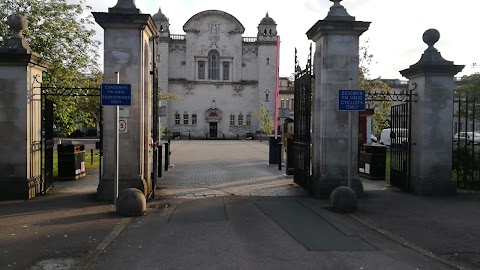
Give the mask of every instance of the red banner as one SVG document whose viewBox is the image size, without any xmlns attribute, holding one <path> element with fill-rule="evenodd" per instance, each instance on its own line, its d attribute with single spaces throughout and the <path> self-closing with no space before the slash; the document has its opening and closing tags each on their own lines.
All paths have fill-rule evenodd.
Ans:
<svg viewBox="0 0 480 270">
<path fill-rule="evenodd" d="M 278 132 L 279 114 L 279 108 L 280 102 L 279 91 L 280 85 L 279 78 L 279 74 L 280 54 L 280 38 L 281 37 L 277 36 L 276 49 L 276 78 L 275 76 L 276 82 L 275 90 L 274 105 L 274 135 L 277 140 L 278 136 Z"/>
</svg>

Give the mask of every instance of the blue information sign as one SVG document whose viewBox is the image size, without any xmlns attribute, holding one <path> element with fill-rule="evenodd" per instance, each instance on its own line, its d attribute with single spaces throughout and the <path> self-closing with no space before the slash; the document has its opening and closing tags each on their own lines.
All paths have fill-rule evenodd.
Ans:
<svg viewBox="0 0 480 270">
<path fill-rule="evenodd" d="M 338 105 L 339 111 L 365 111 L 366 106 L 365 105 L 365 91 L 363 90 L 339 90 L 339 103 Z"/>
<path fill-rule="evenodd" d="M 101 84 L 101 106 L 131 106 L 131 84 Z"/>
</svg>

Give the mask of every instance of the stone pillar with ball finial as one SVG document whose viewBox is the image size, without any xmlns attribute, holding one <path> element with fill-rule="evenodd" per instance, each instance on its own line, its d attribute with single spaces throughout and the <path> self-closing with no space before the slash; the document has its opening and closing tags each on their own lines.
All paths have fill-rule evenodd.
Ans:
<svg viewBox="0 0 480 270">
<path fill-rule="evenodd" d="M 41 106 L 40 85 L 43 73 L 52 63 L 33 51 L 22 33 L 27 27 L 27 18 L 14 14 L 7 17 L 7 24 L 13 32 L 12 37 L 5 41 L 0 50 L 0 131 L 0 153 L 0 200 L 11 199 L 29 199 L 47 191 L 50 186 L 46 186 L 42 176 L 41 161 L 42 146 L 41 139 Z"/>
<path fill-rule="evenodd" d="M 456 65 L 451 61 L 445 60 L 434 46 L 441 36 L 437 29 L 429 29 L 423 33 L 423 40 L 428 46 L 418 62 L 407 69 L 400 71 L 403 76 L 409 79 L 411 85 L 416 85 L 414 101 L 411 105 L 411 127 L 410 132 L 411 140 L 410 181 L 408 189 L 422 195 L 448 195 L 456 193 L 456 183 L 452 181 L 452 147 L 454 104 L 453 96 L 454 84 L 454 76 L 463 69 L 464 65 Z"/>
</svg>

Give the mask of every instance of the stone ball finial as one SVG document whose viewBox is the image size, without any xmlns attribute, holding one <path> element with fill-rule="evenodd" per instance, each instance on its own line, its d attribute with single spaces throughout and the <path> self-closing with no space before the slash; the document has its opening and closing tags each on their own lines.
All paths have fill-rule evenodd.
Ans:
<svg viewBox="0 0 480 270">
<path fill-rule="evenodd" d="M 136 7 L 135 2 L 135 0 L 118 0 L 117 4 L 112 8 L 109 8 L 109 12 L 112 13 L 140 13 L 140 10 Z"/>
<path fill-rule="evenodd" d="M 356 211 L 358 207 L 358 201 L 357 196 L 354 190 L 349 187 L 344 186 L 340 186 L 333 190 L 333 191 L 330 195 L 330 206 L 333 210 L 347 213 Z"/>
<path fill-rule="evenodd" d="M 440 34 L 438 30 L 432 28 L 425 31 L 423 35 L 423 41 L 430 47 L 428 48 L 433 48 L 434 44 L 437 43 L 440 37 Z"/>
<path fill-rule="evenodd" d="M 346 21 L 354 21 L 356 17 L 350 16 L 344 6 L 339 3 L 343 0 L 329 0 L 334 3 L 334 5 L 330 7 L 330 9 L 326 18 L 324 19 L 327 20 Z"/>
<path fill-rule="evenodd" d="M 134 188 L 127 188 L 120 193 L 117 199 L 116 204 L 116 211 L 119 215 L 126 216 L 140 216 L 144 214 L 146 210 L 146 199 L 142 191 L 138 189 Z"/>
<path fill-rule="evenodd" d="M 15 37 L 21 36 L 21 31 L 23 31 L 27 29 L 28 23 L 27 19 L 24 17 L 20 15 L 14 14 L 7 16 L 7 24 L 13 32 Z"/>
</svg>

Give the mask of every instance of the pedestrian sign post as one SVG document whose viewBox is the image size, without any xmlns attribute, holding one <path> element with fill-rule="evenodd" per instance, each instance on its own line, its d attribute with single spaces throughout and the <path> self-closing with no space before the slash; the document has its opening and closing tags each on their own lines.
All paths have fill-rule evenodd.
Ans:
<svg viewBox="0 0 480 270">
<path fill-rule="evenodd" d="M 348 182 L 348 187 L 352 188 L 351 183 L 351 179 L 352 157 L 352 137 L 353 139 L 352 130 L 352 111 L 365 111 L 366 106 L 365 103 L 365 90 L 352 90 L 351 87 L 353 79 L 351 77 L 349 80 L 349 90 L 339 90 L 338 101 L 338 111 L 348 111 L 349 140 L 348 138 L 348 153 L 349 155 L 347 168 L 348 174 L 347 178 Z"/>
<path fill-rule="evenodd" d="M 117 83 L 115 84 L 101 84 L 101 106 L 115 106 L 116 110 L 116 149 L 115 153 L 116 159 L 116 165 L 114 185 L 114 202 L 115 206 L 118 195 L 119 177 L 119 133 L 127 133 L 127 120 L 125 119 L 120 120 L 119 106 L 131 106 L 131 84 L 119 84 L 119 73 L 115 72 Z"/>
</svg>

